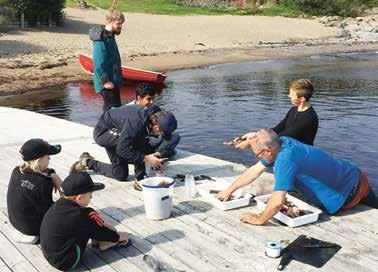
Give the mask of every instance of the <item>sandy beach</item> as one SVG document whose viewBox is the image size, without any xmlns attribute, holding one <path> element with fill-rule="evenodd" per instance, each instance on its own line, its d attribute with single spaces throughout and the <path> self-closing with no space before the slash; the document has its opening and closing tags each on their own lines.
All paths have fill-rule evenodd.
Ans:
<svg viewBox="0 0 378 272">
<path fill-rule="evenodd" d="M 150 70 L 163 71 L 221 63 L 292 57 L 334 52 L 378 50 L 378 43 L 339 38 L 336 27 L 327 27 L 316 19 L 251 16 L 173 16 L 127 13 L 123 31 L 117 39 L 123 65 Z M 77 52 L 91 54 L 92 44 L 88 36 L 88 30 L 93 26 L 104 23 L 105 11 L 67 8 L 65 27 L 34 29 L 20 31 L 12 31 L 0 36 L 0 95 L 20 94 L 31 90 L 35 90 L 82 80 L 90 80 L 91 76 L 84 74 L 77 60 Z"/>
</svg>

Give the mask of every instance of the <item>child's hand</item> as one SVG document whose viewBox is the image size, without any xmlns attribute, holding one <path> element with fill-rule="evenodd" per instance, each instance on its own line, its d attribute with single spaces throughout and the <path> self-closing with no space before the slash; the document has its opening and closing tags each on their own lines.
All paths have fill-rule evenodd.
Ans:
<svg viewBox="0 0 378 272">
<path fill-rule="evenodd" d="M 120 243 L 125 243 L 125 245 L 128 241 L 128 238 L 125 234 L 121 233 L 119 233 L 120 237 L 118 241 L 118 243 L 122 242 Z"/>
<path fill-rule="evenodd" d="M 60 192 L 58 193 L 60 194 L 58 195 L 63 196 L 63 191 L 61 187 L 62 180 L 60 178 L 56 173 L 52 173 L 50 176 L 54 185 L 54 193 Z"/>
</svg>

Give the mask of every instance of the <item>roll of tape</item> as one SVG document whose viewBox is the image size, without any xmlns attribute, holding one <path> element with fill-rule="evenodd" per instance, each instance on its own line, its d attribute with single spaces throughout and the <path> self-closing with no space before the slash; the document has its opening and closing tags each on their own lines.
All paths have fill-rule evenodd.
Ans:
<svg viewBox="0 0 378 272">
<path fill-rule="evenodd" d="M 270 257 L 271 258 L 277 258 L 281 256 L 281 242 L 279 241 L 267 241 L 265 245 L 265 252 L 266 256 Z"/>
</svg>

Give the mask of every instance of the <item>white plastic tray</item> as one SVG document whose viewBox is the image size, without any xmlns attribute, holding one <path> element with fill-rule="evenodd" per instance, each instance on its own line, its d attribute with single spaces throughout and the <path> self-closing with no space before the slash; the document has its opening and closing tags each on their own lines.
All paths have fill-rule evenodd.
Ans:
<svg viewBox="0 0 378 272">
<path fill-rule="evenodd" d="M 293 218 L 289 217 L 279 211 L 274 217 L 276 219 L 280 221 L 290 227 L 296 227 L 317 221 L 319 214 L 323 212 L 321 210 L 310 205 L 288 194 L 287 193 L 286 198 L 298 207 L 304 210 L 310 211 L 313 213 Z M 271 195 L 272 194 L 260 196 L 254 198 L 257 203 L 257 208 L 262 211 L 265 209 L 267 202 Z"/>
<path fill-rule="evenodd" d="M 244 192 L 241 188 L 233 193 L 234 198 L 235 197 L 239 199 L 223 202 L 216 198 L 215 194 L 210 194 L 210 190 L 217 190 L 221 191 L 227 188 L 230 183 L 223 181 L 218 180 L 215 182 L 213 181 L 204 183 L 200 185 L 196 185 L 196 189 L 201 196 L 208 202 L 221 210 L 228 210 L 237 208 L 249 205 L 249 202 L 252 195 L 248 193 L 244 193 Z M 241 198 L 238 197 L 244 196 Z"/>
</svg>

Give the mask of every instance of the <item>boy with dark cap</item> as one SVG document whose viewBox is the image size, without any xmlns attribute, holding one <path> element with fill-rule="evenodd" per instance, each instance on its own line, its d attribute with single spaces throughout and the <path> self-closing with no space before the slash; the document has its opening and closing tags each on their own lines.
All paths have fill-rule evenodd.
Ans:
<svg viewBox="0 0 378 272">
<path fill-rule="evenodd" d="M 145 162 L 154 167 L 163 169 L 163 159 L 159 158 L 160 154 L 154 153 L 154 149 L 149 144 L 149 134 L 161 135 L 168 140 L 172 138 L 172 133 L 177 129 L 177 121 L 174 115 L 170 112 L 161 111 L 159 107 L 154 106 L 147 108 L 137 105 L 131 105 L 122 107 L 111 109 L 102 115 L 97 124 L 93 133 L 95 142 L 99 145 L 105 148 L 110 160 L 111 164 L 101 162 L 96 160 L 86 152 L 81 155 L 78 162 L 74 163 L 71 168 L 71 172 L 76 172 L 88 170 L 92 170 L 95 172 L 120 181 L 125 181 L 129 175 L 128 164 L 134 164 L 136 181 L 133 188 L 140 191 L 141 187 L 138 182 L 146 177 Z"/>
<path fill-rule="evenodd" d="M 149 140 L 149 144 L 154 151 L 158 152 L 162 158 L 168 158 L 173 156 L 176 154 L 175 147 L 179 144 L 180 140 L 180 135 L 176 132 L 174 132 L 169 139 L 160 135 L 150 135 Z M 158 106 L 154 105 L 155 96 L 158 91 L 156 85 L 148 82 L 139 82 L 136 87 L 136 99 L 126 105 L 138 105 L 143 106 L 147 108 L 151 107 L 155 107 L 157 112 L 162 110 Z"/>
<path fill-rule="evenodd" d="M 40 238 L 42 251 L 44 256 L 51 265 L 60 270 L 68 270 L 76 268 L 82 258 L 89 239 L 92 239 L 92 245 L 98 246 L 100 250 L 106 250 L 114 246 L 127 246 L 131 245 L 131 241 L 125 236 L 117 232 L 113 227 L 106 225 L 99 215 L 94 209 L 87 207 L 92 197 L 92 192 L 104 189 L 105 185 L 101 183 L 94 183 L 88 173 L 84 172 L 70 174 L 63 182 L 62 187 L 64 193 L 64 197 L 60 198 L 48 211 L 44 216 L 41 227 L 41 234 Z"/>
</svg>

